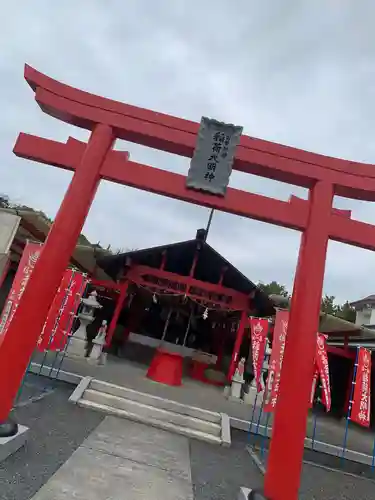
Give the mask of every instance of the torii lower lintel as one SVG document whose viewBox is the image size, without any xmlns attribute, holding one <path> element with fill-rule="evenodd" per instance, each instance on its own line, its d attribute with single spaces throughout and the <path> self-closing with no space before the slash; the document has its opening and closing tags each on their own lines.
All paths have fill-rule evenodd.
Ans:
<svg viewBox="0 0 375 500">
<path fill-rule="evenodd" d="M 105 161 L 100 174 L 103 179 L 188 202 L 285 227 L 302 231 L 307 227 L 308 201 L 292 196 L 288 202 L 278 200 L 264 196 L 230 188 L 226 197 L 222 199 L 185 189 L 185 176 L 129 161 L 129 152 L 111 151 Z M 18 138 L 14 147 L 14 152 L 17 156 L 73 171 L 79 163 L 85 149 L 85 143 L 71 138 L 65 143 L 43 138 L 29 134 L 21 133 Z M 351 210 L 341 210 L 333 208 L 330 212 L 329 238 L 335 241 L 375 251 L 375 232 L 374 225 L 351 219 Z"/>
<path fill-rule="evenodd" d="M 234 214 L 298 230 L 304 230 L 306 226 L 308 206 L 295 208 L 290 203 L 236 189 L 229 188 L 224 198 L 211 196 L 200 192 L 187 189 L 185 185 L 186 177 L 182 175 L 173 173 L 153 167 L 133 162 L 128 160 L 128 153 L 119 151 L 111 151 L 103 164 L 100 175 L 102 179 L 188 202 Z M 66 144 L 22 133 L 18 138 L 13 151 L 17 156 L 44 163 L 48 163 L 65 169 L 74 171 L 80 159 L 85 148 L 85 143 L 70 138 Z"/>
</svg>

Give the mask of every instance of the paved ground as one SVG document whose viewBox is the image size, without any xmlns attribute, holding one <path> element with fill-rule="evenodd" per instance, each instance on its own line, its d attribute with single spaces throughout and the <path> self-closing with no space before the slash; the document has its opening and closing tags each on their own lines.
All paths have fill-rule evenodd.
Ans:
<svg viewBox="0 0 375 500">
<path fill-rule="evenodd" d="M 91 365 L 84 360 L 69 358 L 65 357 L 61 365 L 61 369 L 86 376 L 87 375 L 103 380 L 168 399 L 172 399 L 181 403 L 208 409 L 214 411 L 226 413 L 231 417 L 254 422 L 258 421 L 258 410 L 253 415 L 253 408 L 249 405 L 229 401 L 223 397 L 223 389 L 203 384 L 187 378 L 185 379 L 182 387 L 171 387 L 155 383 L 145 378 L 147 367 L 118 358 L 109 356 L 106 366 L 99 367 Z M 345 420 L 341 421 L 322 415 L 316 418 L 311 416 L 308 421 L 307 436 L 311 438 L 314 434 L 316 440 L 326 442 L 338 446 L 342 446 L 345 432 Z M 374 433 L 351 424 L 347 440 L 347 448 L 372 456 L 374 444 Z M 54 362 L 55 354 L 51 352 L 46 360 L 47 364 Z M 260 423 L 265 425 L 267 420 L 267 414 L 261 413 Z M 272 418 L 270 418 L 268 424 L 272 427 Z M 40 355 L 34 359 L 38 362 L 41 358 Z"/>
<path fill-rule="evenodd" d="M 306 461 L 303 465 L 299 500 L 369 500 L 375 497 L 375 473 L 371 474 L 370 478 L 351 473 L 344 472 L 338 468 L 332 468 L 328 465 L 324 466 Z M 267 450 L 264 450 L 262 455 L 258 450 L 255 454 L 263 469 L 266 467 L 267 455 Z M 283 468 L 284 476 L 288 477 L 288 461 L 280 465 Z M 245 444 L 245 438 L 241 432 L 237 434 L 237 440 Z M 341 465 L 346 466 L 346 461 L 344 461 Z"/>
<path fill-rule="evenodd" d="M 90 435 L 53 477 L 42 487 L 32 500 L 66 500 L 74 498 L 85 500 L 102 500 L 106 499 L 119 500 L 125 498 L 129 500 L 143 500 L 148 497 L 157 500 L 193 500 L 193 489 L 190 468 L 189 443 L 186 438 L 157 429 L 114 417 L 107 417 Z"/>
<path fill-rule="evenodd" d="M 103 420 L 103 414 L 76 407 L 68 402 L 68 398 L 72 391 L 72 387 L 64 384 L 56 384 L 54 392 L 36 402 L 18 408 L 14 413 L 18 422 L 30 427 L 31 433 L 27 446 L 20 450 L 0 465 L 0 500 L 29 500 L 38 490 L 74 452 L 88 435 Z M 44 387 L 45 380 L 41 379 L 34 384 Z M 31 391 L 35 397 L 36 392 L 35 386 Z M 26 390 L 23 395 L 23 401 L 26 401 Z"/>
<path fill-rule="evenodd" d="M 15 411 L 18 421 L 31 427 L 32 435 L 27 447 L 0 465 L 0 500 L 30 500 L 51 477 L 72 455 L 103 420 L 102 414 L 77 407 L 67 402 L 73 387 L 60 383 L 53 386 L 54 391 L 30 404 L 22 406 Z M 191 481 L 195 500 L 234 500 L 240 486 L 259 486 L 262 482 L 262 475 L 246 451 L 248 440 L 248 434 L 238 431 L 232 434 L 233 446 L 228 449 L 192 440 L 186 441 L 190 454 Z M 305 464 L 303 474 L 300 500 L 369 500 L 375 497 L 375 483 L 369 480 L 340 473 L 311 465 Z M 40 388 L 45 387 L 45 378 L 35 382 L 31 375 L 29 382 L 34 398 L 37 394 L 36 386 Z M 175 459 L 173 475 L 186 474 L 188 467 L 182 466 L 186 457 L 178 465 Z M 97 441 L 90 445 L 90 440 L 85 443 L 87 448 L 101 448 L 101 452 L 105 451 L 103 440 L 99 447 Z M 171 468 L 171 463 L 165 458 L 163 464 L 158 468 L 165 469 Z M 175 438 L 186 440 L 180 436 L 170 435 L 171 443 Z M 146 464 L 153 465 L 152 453 Z M 130 498 L 126 492 L 122 492 L 121 498 Z M 103 466 L 102 482 L 107 477 Z M 121 448 L 130 451 L 129 443 Z M 55 497 L 39 497 L 51 500 Z M 133 457 L 125 456 L 136 462 Z M 89 480 L 83 478 L 82 483 Z M 133 434 L 128 432 L 128 437 Z"/>
<path fill-rule="evenodd" d="M 314 465 L 305 464 L 303 470 L 302 481 L 299 500 L 372 500 L 375 496 L 375 482 L 361 478 L 335 471 L 331 471 Z"/>
<path fill-rule="evenodd" d="M 259 470 L 250 458 L 246 450 L 247 438 L 246 433 L 239 431 L 232 432 L 232 446 L 229 448 L 225 448 L 207 444 L 199 441 L 191 440 L 190 445 L 191 468 L 194 487 L 195 500 L 236 500 L 239 490 L 241 486 L 251 485 L 253 487 L 258 487 L 262 485 L 263 477 Z"/>
</svg>

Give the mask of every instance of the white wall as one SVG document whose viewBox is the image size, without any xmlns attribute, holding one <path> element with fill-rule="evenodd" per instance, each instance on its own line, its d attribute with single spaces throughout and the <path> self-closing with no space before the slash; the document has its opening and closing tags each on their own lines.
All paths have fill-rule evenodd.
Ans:
<svg viewBox="0 0 375 500">
<path fill-rule="evenodd" d="M 356 312 L 356 319 L 355 324 L 358 325 L 366 325 L 375 324 L 375 307 L 371 309 L 369 308 L 364 308 Z"/>
<path fill-rule="evenodd" d="M 371 310 L 371 316 L 370 321 L 371 322 L 367 323 L 372 325 L 375 324 L 375 306 L 373 306 L 373 308 Z"/>
<path fill-rule="evenodd" d="M 21 218 L 14 214 L 6 212 L 0 211 L 0 254 L 8 254 L 12 243 L 17 231 Z"/>
</svg>

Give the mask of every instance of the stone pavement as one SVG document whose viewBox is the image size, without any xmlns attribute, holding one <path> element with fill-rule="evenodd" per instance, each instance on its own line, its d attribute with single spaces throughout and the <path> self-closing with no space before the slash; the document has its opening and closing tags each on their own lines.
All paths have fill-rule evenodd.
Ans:
<svg viewBox="0 0 375 500">
<path fill-rule="evenodd" d="M 105 499 L 118 500 L 143 500 L 148 497 L 157 500 L 194 500 L 190 465 L 189 444 L 188 439 L 161 430 L 113 417 L 107 417 L 90 435 L 69 459 L 39 491 L 32 500 L 70 500 L 74 498 L 81 500 L 101 500 Z"/>
<path fill-rule="evenodd" d="M 182 386 L 174 387 L 158 384 L 146 378 L 147 367 L 143 366 L 109 355 L 107 365 L 98 367 L 91 365 L 84 359 L 73 359 L 65 357 L 60 369 L 84 376 L 89 376 L 167 399 L 171 399 L 181 403 L 227 414 L 232 417 L 247 421 L 252 420 L 257 423 L 259 412 L 253 410 L 251 406 L 226 400 L 223 396 L 222 388 L 211 386 L 186 378 Z M 345 431 L 345 420 L 340 421 L 324 416 L 318 416 L 315 434 L 315 440 L 332 444 L 340 447 L 343 443 Z M 374 444 L 374 433 L 365 429 L 361 429 L 354 425 L 350 425 L 347 441 L 347 448 L 365 454 L 372 455 Z M 314 422 L 311 415 L 308 420 L 307 431 L 307 436 L 311 438 L 314 433 Z M 49 353 L 45 360 L 46 365 L 54 363 L 55 353 Z M 267 414 L 263 412 L 259 423 L 265 425 L 267 418 Z M 36 353 L 33 360 L 40 363 L 43 358 L 40 353 Z M 272 417 L 269 421 L 269 426 L 272 426 Z"/>
<path fill-rule="evenodd" d="M 0 464 L 0 500 L 23 500 L 40 499 L 47 484 L 49 488 L 53 480 L 60 477 L 68 483 L 73 479 L 60 472 L 73 456 L 75 451 L 84 447 L 93 454 L 93 450 L 108 458 L 108 462 L 120 464 L 120 477 L 116 478 L 117 484 L 124 483 L 124 464 L 134 464 L 133 495 L 141 470 L 143 474 L 142 484 L 138 484 L 142 492 L 153 493 L 152 485 L 144 484 L 153 475 L 147 475 L 150 468 L 165 479 L 163 484 L 159 478 L 159 485 L 168 483 L 165 490 L 169 488 L 169 479 L 174 489 L 177 482 L 182 489 L 186 487 L 189 500 L 193 490 L 194 500 L 227 500 L 236 499 L 240 486 L 260 486 L 264 478 L 246 450 L 249 440 L 248 433 L 232 430 L 232 446 L 227 448 L 192 440 L 187 445 L 185 438 L 161 432 L 163 438 L 159 439 L 152 430 L 142 426 L 137 429 L 146 433 L 148 445 L 138 444 L 139 433 L 129 432 L 136 427 L 125 420 L 120 422 L 127 428 L 114 449 L 108 449 L 105 437 L 96 438 L 105 415 L 70 404 L 68 398 L 75 387 L 57 382 L 54 391 L 44 398 L 16 409 L 14 417 L 20 422 L 30 427 L 31 435 L 26 447 Z M 369 480 L 305 463 L 303 470 L 300 500 L 373 500 L 375 496 L 375 483 Z M 102 464 L 96 479 L 103 491 L 108 471 Z M 129 483 L 125 481 L 125 490 L 121 492 L 121 499 L 131 499 Z M 90 484 L 93 468 L 78 486 L 81 487 Z M 175 455 L 175 438 L 183 443 L 180 454 Z M 152 445 L 155 441 L 159 449 L 159 458 L 154 456 Z M 43 498 L 62 500 L 53 492 Z M 117 500 L 103 493 L 100 500 Z M 186 446 L 189 446 L 190 458 L 186 463 Z M 86 496 L 75 496 L 79 500 L 86 500 Z M 40 380 L 39 386 L 44 387 L 46 381 Z M 92 436 L 96 436 L 94 444 L 90 445 Z M 68 494 L 65 499 L 72 500 L 73 496 Z M 108 473 L 117 475 L 113 468 Z M 191 469 L 191 480 L 188 474 Z"/>
</svg>

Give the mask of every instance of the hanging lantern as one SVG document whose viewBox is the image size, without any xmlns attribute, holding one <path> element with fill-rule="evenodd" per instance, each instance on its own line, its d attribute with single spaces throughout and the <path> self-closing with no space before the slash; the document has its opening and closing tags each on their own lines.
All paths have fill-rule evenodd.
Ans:
<svg viewBox="0 0 375 500">
<path fill-rule="evenodd" d="M 205 308 L 205 309 L 202 316 L 205 321 L 208 317 L 208 308 Z"/>
</svg>

